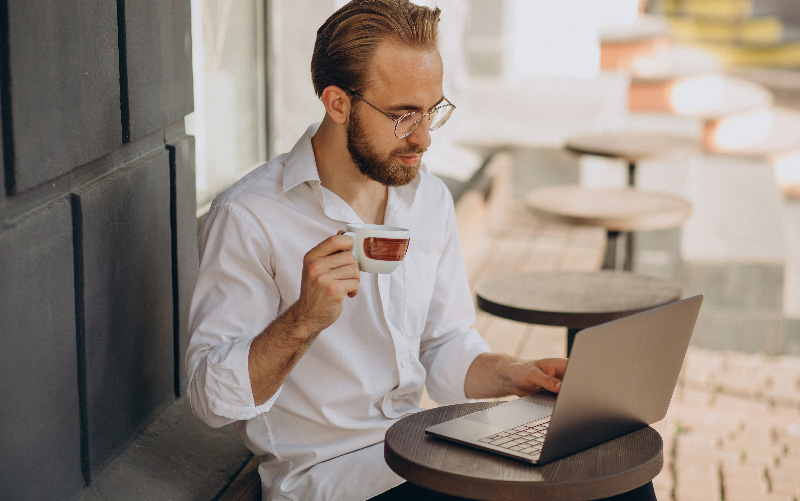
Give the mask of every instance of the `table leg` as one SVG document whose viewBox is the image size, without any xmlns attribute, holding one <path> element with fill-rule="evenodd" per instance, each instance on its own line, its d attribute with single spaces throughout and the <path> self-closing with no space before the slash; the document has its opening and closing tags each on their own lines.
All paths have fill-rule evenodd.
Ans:
<svg viewBox="0 0 800 501">
<path fill-rule="evenodd" d="M 626 271 L 632 271 L 633 267 L 634 250 L 634 232 L 607 231 L 607 244 L 602 269 L 618 269 L 617 263 L 621 260 L 622 269 Z M 624 246 L 621 257 L 619 256 L 620 252 L 620 238 L 625 238 Z"/>
<path fill-rule="evenodd" d="M 635 162 L 629 162 L 628 167 L 628 186 L 630 187 L 634 187 L 636 179 L 635 174 L 636 166 Z"/>
<path fill-rule="evenodd" d="M 634 232 L 629 232 L 625 234 L 626 242 L 625 253 L 623 265 L 623 270 L 628 271 L 633 271 L 634 249 Z"/>
<path fill-rule="evenodd" d="M 616 269 L 618 249 L 618 243 L 620 235 L 620 232 L 616 231 L 607 231 L 607 241 L 606 250 L 602 267 L 604 269 Z"/>
<path fill-rule="evenodd" d="M 570 355 L 572 347 L 574 343 L 575 335 L 582 329 L 568 328 L 567 331 L 567 358 Z"/>
</svg>

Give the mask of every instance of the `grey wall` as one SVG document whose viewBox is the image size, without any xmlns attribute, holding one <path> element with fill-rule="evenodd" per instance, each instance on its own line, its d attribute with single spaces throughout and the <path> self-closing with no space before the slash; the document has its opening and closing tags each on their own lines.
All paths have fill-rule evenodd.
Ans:
<svg viewBox="0 0 800 501">
<path fill-rule="evenodd" d="M 184 388 L 182 365 L 188 304 L 197 269 L 193 139 L 184 133 L 183 117 L 192 111 L 192 86 L 189 0 L 0 0 L 0 126 L 2 130 L 0 185 L 0 405 L 0 499 L 74 499 Z"/>
</svg>

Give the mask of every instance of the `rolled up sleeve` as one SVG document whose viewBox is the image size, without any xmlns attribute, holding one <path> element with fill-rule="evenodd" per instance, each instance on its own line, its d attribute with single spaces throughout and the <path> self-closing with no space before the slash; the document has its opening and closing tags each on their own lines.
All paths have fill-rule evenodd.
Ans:
<svg viewBox="0 0 800 501">
<path fill-rule="evenodd" d="M 277 315 L 280 298 L 270 266 L 270 251 L 263 234 L 244 212 L 233 206 L 219 206 L 212 209 L 200 238 L 200 270 L 192 299 L 189 324 L 190 338 L 186 356 L 189 399 L 195 414 L 209 426 L 217 427 L 239 420 L 246 420 L 270 409 L 281 390 L 261 406 L 255 405 L 250 382 L 248 363 L 251 342 Z"/>
</svg>

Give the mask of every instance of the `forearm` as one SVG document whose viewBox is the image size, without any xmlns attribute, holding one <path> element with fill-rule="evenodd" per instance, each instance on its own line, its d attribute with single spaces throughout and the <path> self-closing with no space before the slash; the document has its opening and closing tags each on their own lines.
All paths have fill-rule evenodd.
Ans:
<svg viewBox="0 0 800 501">
<path fill-rule="evenodd" d="M 492 398 L 512 395 L 523 396 L 543 388 L 549 391 L 557 393 L 566 368 L 567 359 L 552 358 L 532 361 L 520 359 L 505 354 L 493 353 L 484 353 L 475 358 L 469 369 L 465 381 L 465 393 L 468 398 Z"/>
<path fill-rule="evenodd" d="M 484 353 L 475 358 L 468 371 L 465 382 L 465 394 L 469 399 L 492 398 L 505 396 L 513 394 L 508 367 L 514 362 L 514 358 L 504 354 L 494 353 Z"/>
<path fill-rule="evenodd" d="M 263 404 L 276 393 L 300 359 L 321 331 L 306 318 L 295 304 L 278 317 L 262 332 L 254 339 L 250 347 L 248 358 L 248 367 L 253 395 L 256 406 Z"/>
</svg>

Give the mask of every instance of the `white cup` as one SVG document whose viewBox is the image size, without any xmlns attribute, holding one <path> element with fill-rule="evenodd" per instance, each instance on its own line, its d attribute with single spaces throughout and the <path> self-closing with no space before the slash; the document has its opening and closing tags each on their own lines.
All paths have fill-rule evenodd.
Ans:
<svg viewBox="0 0 800 501">
<path fill-rule="evenodd" d="M 359 265 L 361 271 L 371 273 L 390 273 L 395 270 L 405 256 L 410 240 L 410 233 L 408 229 L 384 225 L 368 224 L 348 224 L 343 234 L 352 238 L 354 243 L 351 251 Z"/>
</svg>

